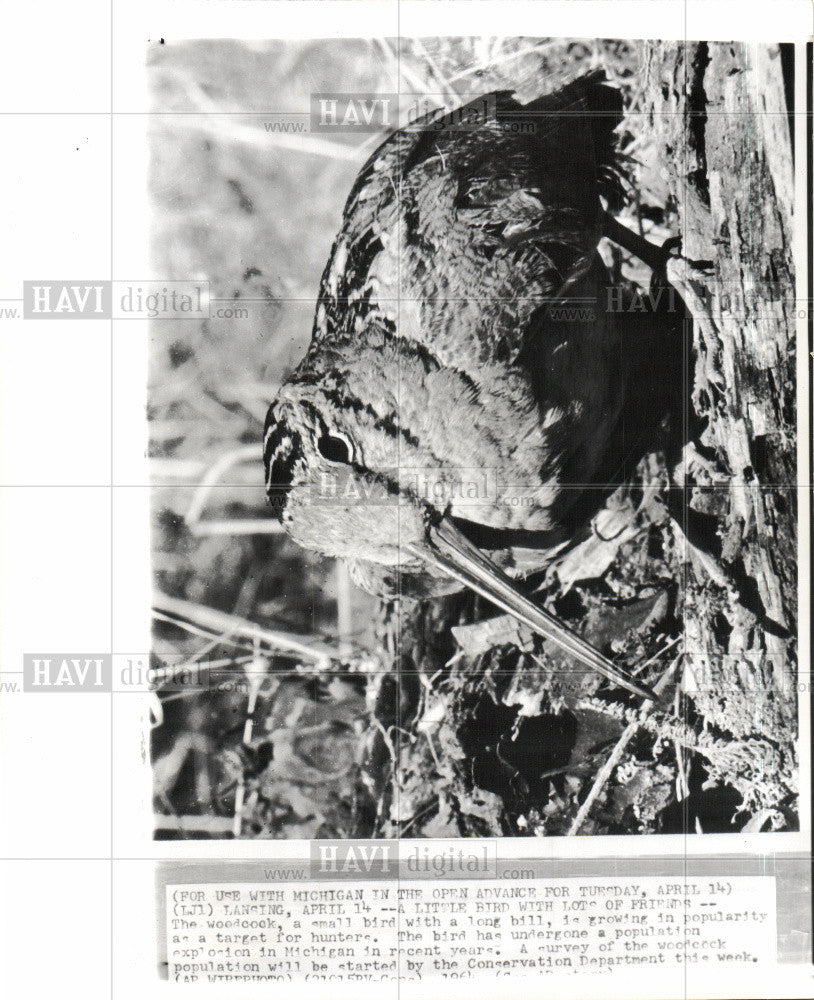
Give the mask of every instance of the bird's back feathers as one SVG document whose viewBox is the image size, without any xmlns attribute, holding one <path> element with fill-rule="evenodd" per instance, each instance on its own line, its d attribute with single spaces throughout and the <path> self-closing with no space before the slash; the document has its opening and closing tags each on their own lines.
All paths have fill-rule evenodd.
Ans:
<svg viewBox="0 0 814 1000">
<path fill-rule="evenodd" d="M 619 192 L 620 176 L 614 131 L 621 120 L 621 95 L 597 72 L 577 80 L 557 92 L 521 106 L 507 91 L 488 94 L 451 113 L 431 116 L 392 134 L 363 166 L 347 202 L 340 231 L 322 278 L 311 353 L 354 343 L 371 320 L 402 341 L 415 341 L 443 363 L 511 362 L 520 353 L 531 318 L 540 307 L 568 290 L 591 266 L 601 232 L 601 195 L 611 199 Z"/>
</svg>

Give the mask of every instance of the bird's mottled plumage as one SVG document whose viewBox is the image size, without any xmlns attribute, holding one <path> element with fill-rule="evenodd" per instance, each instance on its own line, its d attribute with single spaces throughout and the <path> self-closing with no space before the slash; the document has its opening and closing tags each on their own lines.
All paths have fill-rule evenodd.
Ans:
<svg viewBox="0 0 814 1000">
<path fill-rule="evenodd" d="M 603 307 L 608 276 L 595 250 L 603 229 L 600 194 L 616 192 L 614 129 L 621 119 L 621 97 L 595 74 L 524 107 L 506 93 L 488 95 L 453 115 L 438 116 L 391 135 L 363 166 L 347 202 L 340 231 L 324 271 L 310 350 L 271 409 L 265 450 L 271 485 L 288 485 L 292 477 L 325 464 L 319 455 L 310 456 L 304 438 L 331 429 L 351 440 L 356 466 L 388 476 L 395 467 L 445 470 L 490 469 L 496 474 L 495 503 L 474 505 L 452 498 L 451 513 L 496 528 L 555 532 L 577 492 L 565 487 L 592 482 L 619 412 L 624 382 L 613 318 Z M 551 306 L 582 308 L 583 317 L 558 316 Z M 347 547 L 336 539 L 327 550 L 348 555 Z"/>
<path fill-rule="evenodd" d="M 536 548 L 549 551 L 573 531 L 573 514 L 604 469 L 625 395 L 626 377 L 614 313 L 606 307 L 609 276 L 596 250 L 606 219 L 601 200 L 619 195 L 614 130 L 621 120 L 621 96 L 593 73 L 546 97 L 523 106 L 505 92 L 486 95 L 452 114 L 433 116 L 391 135 L 368 160 L 353 186 L 322 281 L 310 348 L 268 412 L 264 448 L 269 496 L 291 536 L 302 545 L 350 561 L 357 579 L 371 590 L 431 594 L 469 586 L 572 653 L 578 660 L 644 697 L 653 695 L 518 591 L 498 567 L 520 569 L 513 553 L 533 534 Z"/>
</svg>

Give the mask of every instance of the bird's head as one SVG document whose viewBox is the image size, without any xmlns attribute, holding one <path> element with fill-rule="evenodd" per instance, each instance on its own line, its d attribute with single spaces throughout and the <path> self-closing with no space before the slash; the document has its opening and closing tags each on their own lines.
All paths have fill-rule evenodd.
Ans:
<svg viewBox="0 0 814 1000">
<path fill-rule="evenodd" d="M 267 499 L 289 535 L 301 546 L 334 557 L 369 561 L 388 567 L 417 561 L 409 556 L 408 546 L 423 540 L 429 509 L 399 483 L 397 445 L 392 439 L 391 429 L 374 428 L 375 418 L 359 419 L 359 412 L 341 407 L 323 386 L 301 382 L 285 385 L 267 413 L 264 442 Z"/>
</svg>

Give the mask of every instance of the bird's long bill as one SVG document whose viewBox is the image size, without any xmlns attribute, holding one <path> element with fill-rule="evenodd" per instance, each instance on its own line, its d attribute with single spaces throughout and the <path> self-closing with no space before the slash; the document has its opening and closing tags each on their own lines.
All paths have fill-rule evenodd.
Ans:
<svg viewBox="0 0 814 1000">
<path fill-rule="evenodd" d="M 623 687 L 641 697 L 656 701 L 657 697 L 649 688 L 633 680 L 579 636 L 523 595 L 509 578 L 460 532 L 448 516 L 428 528 L 426 543 L 408 546 L 413 554 L 435 566 L 500 607 L 543 637 L 554 642 L 582 663 Z"/>
</svg>

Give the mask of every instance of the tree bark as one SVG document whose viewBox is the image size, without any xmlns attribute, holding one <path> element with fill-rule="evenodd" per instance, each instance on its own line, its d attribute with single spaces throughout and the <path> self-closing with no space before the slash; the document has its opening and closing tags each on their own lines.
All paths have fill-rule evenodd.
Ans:
<svg viewBox="0 0 814 1000">
<path fill-rule="evenodd" d="M 797 627 L 797 431 L 796 314 L 793 245 L 794 170 L 780 49 L 773 45 L 666 43 L 649 49 L 646 96 L 649 123 L 665 153 L 666 181 L 678 214 L 686 257 L 712 261 L 714 276 L 701 291 L 712 312 L 712 325 L 694 324 L 695 369 L 693 406 L 707 424 L 699 442 L 715 459 L 709 483 L 695 482 L 690 495 L 691 509 L 718 517 L 721 553 L 751 611 L 724 589 L 698 583 L 688 587 L 686 617 L 690 658 L 708 661 L 712 689 L 695 696 L 703 715 L 738 736 L 762 728 L 764 734 L 789 746 L 790 727 L 796 718 L 794 675 Z"/>
</svg>

